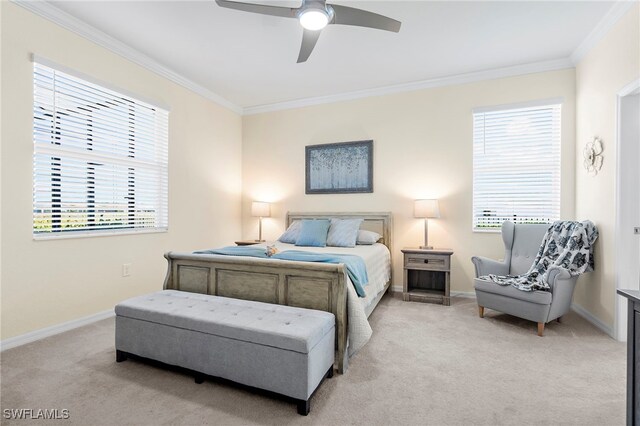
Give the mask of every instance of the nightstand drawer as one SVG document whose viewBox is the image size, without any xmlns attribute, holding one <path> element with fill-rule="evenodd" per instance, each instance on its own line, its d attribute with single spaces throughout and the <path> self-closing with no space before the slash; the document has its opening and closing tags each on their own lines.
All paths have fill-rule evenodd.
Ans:
<svg viewBox="0 0 640 426">
<path fill-rule="evenodd" d="M 450 271 L 450 257 L 442 255 L 420 254 L 407 253 L 405 256 L 405 268 L 414 269 L 445 271 Z"/>
</svg>

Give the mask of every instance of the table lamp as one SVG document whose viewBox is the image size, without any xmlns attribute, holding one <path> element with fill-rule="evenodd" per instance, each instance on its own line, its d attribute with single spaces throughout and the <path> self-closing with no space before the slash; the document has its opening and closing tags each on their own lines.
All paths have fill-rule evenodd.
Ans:
<svg viewBox="0 0 640 426">
<path fill-rule="evenodd" d="M 270 217 L 270 204 L 267 202 L 253 201 L 251 208 L 251 215 L 254 217 L 259 217 L 259 238 L 256 242 L 263 242 L 262 235 L 262 221 L 263 217 Z"/>
<path fill-rule="evenodd" d="M 424 245 L 419 247 L 422 249 L 433 249 L 433 246 L 429 246 L 428 239 L 428 222 L 429 218 L 439 218 L 440 216 L 438 200 L 436 199 L 422 199 L 420 200 L 415 200 L 414 211 L 414 217 L 419 218 L 424 218 L 425 220 L 424 230 L 425 234 L 424 239 Z"/>
</svg>

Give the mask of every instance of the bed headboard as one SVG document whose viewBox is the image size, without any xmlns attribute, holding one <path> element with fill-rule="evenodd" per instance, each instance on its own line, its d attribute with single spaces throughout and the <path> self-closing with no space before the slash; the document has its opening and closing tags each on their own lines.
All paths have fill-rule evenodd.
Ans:
<svg viewBox="0 0 640 426">
<path fill-rule="evenodd" d="M 286 221 L 286 228 L 295 220 L 310 219 L 320 219 L 339 218 L 343 219 L 356 218 L 360 218 L 364 219 L 360 229 L 368 230 L 379 233 L 383 237 L 379 242 L 386 245 L 391 253 L 393 253 L 391 245 L 392 243 L 392 212 L 287 212 Z"/>
</svg>

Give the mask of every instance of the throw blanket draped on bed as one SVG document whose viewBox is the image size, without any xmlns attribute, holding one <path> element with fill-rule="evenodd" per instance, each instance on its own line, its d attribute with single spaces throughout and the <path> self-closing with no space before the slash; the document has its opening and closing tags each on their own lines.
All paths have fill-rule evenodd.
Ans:
<svg viewBox="0 0 640 426">
<path fill-rule="evenodd" d="M 570 221 L 556 221 L 549 227 L 542 241 L 541 246 L 531 267 L 527 273 L 515 276 L 497 276 L 492 274 L 488 275 L 489 279 L 502 286 L 510 285 L 522 291 L 531 291 L 540 290 L 549 291 L 550 287 L 548 283 L 548 272 L 553 265 L 567 270 L 573 277 L 593 270 L 593 245 L 598 236 L 598 230 L 591 221 L 578 222 Z"/>
<path fill-rule="evenodd" d="M 359 297 L 366 297 L 364 288 L 368 283 L 368 279 L 366 267 L 364 260 L 360 256 L 345 254 L 317 253 L 294 250 L 288 250 L 276 253 L 269 258 L 292 261 L 319 262 L 321 263 L 344 264 L 347 270 L 347 273 Z M 268 258 L 265 248 L 246 246 L 231 246 L 218 249 L 202 250 L 193 252 L 196 254 L 211 254 Z"/>
</svg>

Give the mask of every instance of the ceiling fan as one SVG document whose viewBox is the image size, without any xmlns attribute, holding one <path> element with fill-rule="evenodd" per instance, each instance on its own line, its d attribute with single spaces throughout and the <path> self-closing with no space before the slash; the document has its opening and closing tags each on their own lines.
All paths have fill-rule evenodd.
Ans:
<svg viewBox="0 0 640 426">
<path fill-rule="evenodd" d="M 305 62 L 313 51 L 322 29 L 331 24 L 357 26 L 396 32 L 400 32 L 401 22 L 382 15 L 355 8 L 338 5 L 328 5 L 325 0 L 302 0 L 302 5 L 297 8 L 292 8 L 223 0 L 216 0 L 217 5 L 223 7 L 248 12 L 290 18 L 297 18 L 304 29 L 302 42 L 297 63 Z"/>
</svg>

